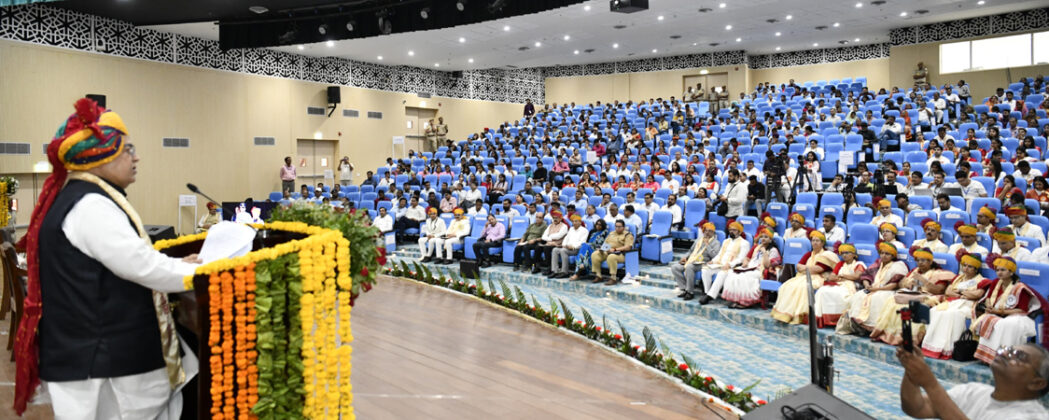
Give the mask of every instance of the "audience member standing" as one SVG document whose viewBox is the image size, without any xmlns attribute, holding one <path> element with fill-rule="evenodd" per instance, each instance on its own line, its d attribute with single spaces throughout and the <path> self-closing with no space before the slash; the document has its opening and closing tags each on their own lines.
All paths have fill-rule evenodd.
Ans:
<svg viewBox="0 0 1049 420">
<path fill-rule="evenodd" d="M 280 176 L 282 184 L 282 192 L 286 191 L 290 193 L 294 192 L 297 175 L 296 169 L 292 164 L 292 159 L 289 155 L 284 158 L 284 166 L 281 167 L 280 172 Z"/>
</svg>

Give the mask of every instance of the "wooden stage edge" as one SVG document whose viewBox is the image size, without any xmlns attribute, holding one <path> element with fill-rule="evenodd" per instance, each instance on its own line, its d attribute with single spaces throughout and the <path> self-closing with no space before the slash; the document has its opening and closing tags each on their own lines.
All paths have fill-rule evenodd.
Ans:
<svg viewBox="0 0 1049 420">
<path fill-rule="evenodd" d="M 631 360 L 606 347 L 508 309 L 449 290 L 398 278 L 380 276 L 376 287 L 358 299 L 352 315 L 354 341 L 352 382 L 356 417 L 364 419 L 524 419 L 545 418 L 568 419 L 717 419 L 738 418 L 735 414 L 711 404 L 679 382 Z"/>
</svg>

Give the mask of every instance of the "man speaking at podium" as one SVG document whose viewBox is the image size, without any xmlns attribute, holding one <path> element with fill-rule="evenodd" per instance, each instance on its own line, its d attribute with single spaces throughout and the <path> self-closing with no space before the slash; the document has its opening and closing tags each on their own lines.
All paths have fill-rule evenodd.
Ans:
<svg viewBox="0 0 1049 420">
<path fill-rule="evenodd" d="M 125 189 L 135 181 L 137 158 L 133 145 L 127 142 L 128 131 L 119 116 L 88 99 L 79 99 L 74 106 L 77 111 L 62 124 L 46 151 L 54 171 L 46 180 L 27 233 L 19 245 L 27 249 L 28 277 L 24 314 L 17 333 L 15 410 L 21 415 L 41 380 L 46 381 L 56 419 L 133 418 L 138 419 L 179 418 L 182 397 L 173 391 L 196 373 L 196 361 L 191 351 L 180 357 L 179 343 L 166 294 L 186 290 L 182 278 L 195 272 L 196 255 L 182 260 L 166 256 L 154 250 L 139 217 L 125 196 Z"/>
</svg>

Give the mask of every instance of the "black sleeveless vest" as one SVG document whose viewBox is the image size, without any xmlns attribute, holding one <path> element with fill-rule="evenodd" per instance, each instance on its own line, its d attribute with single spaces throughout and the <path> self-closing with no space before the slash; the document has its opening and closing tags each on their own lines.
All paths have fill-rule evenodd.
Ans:
<svg viewBox="0 0 1049 420">
<path fill-rule="evenodd" d="M 46 381 L 66 381 L 123 376 L 147 372 L 164 367 L 159 329 L 150 289 L 118 277 L 98 261 L 87 256 L 72 245 L 61 229 L 68 212 L 88 193 L 97 193 L 108 198 L 107 194 L 95 184 L 72 179 L 59 193 L 42 224 L 39 238 L 40 280 L 42 299 L 42 314 L 38 329 L 39 341 L 39 377 Z M 96 223 L 124 223 L 126 220 L 100 220 Z"/>
</svg>

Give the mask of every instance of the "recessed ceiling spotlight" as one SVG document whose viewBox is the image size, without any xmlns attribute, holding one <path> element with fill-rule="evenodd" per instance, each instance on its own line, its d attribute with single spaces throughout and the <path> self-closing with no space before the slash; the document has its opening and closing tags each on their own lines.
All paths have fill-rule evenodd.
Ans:
<svg viewBox="0 0 1049 420">
<path fill-rule="evenodd" d="M 469 58 L 468 61 L 468 63 L 472 63 L 470 64 L 474 63 L 474 59 L 473 58 Z"/>
<path fill-rule="evenodd" d="M 842 45 L 845 45 L 849 43 L 849 41 L 847 40 L 839 40 L 838 43 Z"/>
<path fill-rule="evenodd" d="M 905 17 L 909 14 L 905 11 L 903 12 L 901 12 L 899 16 L 901 17 Z"/>
<path fill-rule="evenodd" d="M 857 2 L 855 5 L 856 8 L 861 8 L 863 7 L 863 3 L 861 2 Z"/>
<path fill-rule="evenodd" d="M 691 45 L 696 46 L 698 45 L 698 43 L 694 43 Z"/>
<path fill-rule="evenodd" d="M 317 30 L 320 35 L 326 35 L 330 27 L 326 24 L 322 24 L 318 26 Z"/>
<path fill-rule="evenodd" d="M 653 49 L 652 52 L 653 54 L 658 53 L 658 49 Z"/>
<path fill-rule="evenodd" d="M 620 24 L 621 25 L 614 25 L 613 28 L 618 30 L 623 29 L 624 29 L 628 26 L 624 25 Z"/>
<path fill-rule="evenodd" d="M 330 48 L 335 46 L 335 42 L 330 40 L 326 42 L 326 46 Z"/>
<path fill-rule="evenodd" d="M 709 46 L 714 47 L 718 46 L 719 44 L 720 46 L 720 43 L 716 43 L 716 42 L 714 43 L 710 43 Z"/>
<path fill-rule="evenodd" d="M 578 55 L 579 54 L 579 50 L 574 50 L 573 53 L 574 55 Z"/>
<path fill-rule="evenodd" d="M 459 37 L 459 40 L 458 38 L 459 43 L 465 43 L 466 41 L 467 40 L 463 37 Z"/>
<path fill-rule="evenodd" d="M 840 27 L 840 23 L 839 22 L 835 22 L 833 25 L 833 27 L 836 27 L 834 28 Z"/>
<path fill-rule="evenodd" d="M 434 63 L 434 67 L 440 67 L 440 64 L 438 63 Z"/>
<path fill-rule="evenodd" d="M 776 47 L 775 49 L 776 51 L 780 51 L 781 49 L 781 47 Z"/>
<path fill-rule="evenodd" d="M 541 47 L 542 43 L 537 41 L 534 45 L 538 48 L 539 47 Z"/>
<path fill-rule="evenodd" d="M 585 5 L 583 9 L 585 10 L 583 11 L 589 11 L 591 10 L 591 6 L 588 4 L 589 5 Z"/>
<path fill-rule="evenodd" d="M 353 32 L 355 28 L 356 24 L 355 20 L 350 19 L 345 25 L 347 31 Z"/>
<path fill-rule="evenodd" d="M 617 43 L 615 43 L 611 46 L 615 49 L 619 48 L 619 44 Z"/>
<path fill-rule="evenodd" d="M 726 8 L 727 4 L 725 3 L 720 3 L 719 6 L 719 8 Z"/>
<path fill-rule="evenodd" d="M 985 4 L 985 1 L 983 0 L 981 0 L 977 2 L 977 5 L 981 6 Z"/>
<path fill-rule="evenodd" d="M 591 48 L 592 49 L 586 49 L 582 51 L 586 53 L 590 54 L 588 53 L 592 53 L 596 50 Z"/>
<path fill-rule="evenodd" d="M 732 25 L 726 25 L 725 30 L 730 30 L 732 29 Z"/>
<path fill-rule="evenodd" d="M 860 38 L 856 38 L 852 41 L 855 42 L 860 42 Z"/>
<path fill-rule="evenodd" d="M 775 32 L 775 36 L 777 37 L 781 36 L 781 32 Z"/>
<path fill-rule="evenodd" d="M 301 51 L 305 49 L 306 48 L 302 45 L 298 45 L 297 48 L 297 49 Z"/>
<path fill-rule="evenodd" d="M 812 45 L 813 47 L 817 47 L 820 45 L 817 43 L 813 43 Z"/>
<path fill-rule="evenodd" d="M 409 56 L 414 56 L 414 54 L 415 54 L 413 50 L 409 50 L 408 53 Z"/>
<path fill-rule="evenodd" d="M 738 37 L 737 39 L 736 37 L 736 42 L 741 42 L 742 40 L 742 38 Z"/>
<path fill-rule="evenodd" d="M 658 21 L 662 21 L 664 20 L 664 16 L 663 15 L 659 15 L 657 18 Z"/>
<path fill-rule="evenodd" d="M 510 26 L 506 25 L 503 28 L 504 31 L 510 31 Z"/>
<path fill-rule="evenodd" d="M 668 38 L 673 39 L 679 39 L 683 37 L 680 35 L 674 34 L 676 35 L 672 35 Z"/>
<path fill-rule="evenodd" d="M 790 20 L 792 19 L 792 15 L 786 15 L 785 18 L 786 20 Z"/>
<path fill-rule="evenodd" d="M 425 20 L 426 19 L 428 19 L 430 11 L 430 9 L 428 8 L 422 8 L 419 13 L 421 18 Z"/>
<path fill-rule="evenodd" d="M 569 41 L 571 39 L 570 35 L 564 35 L 563 40 L 565 41 Z"/>
<path fill-rule="evenodd" d="M 383 56 L 379 55 L 378 57 L 377 55 L 377 60 L 381 61 L 383 60 Z"/>
<path fill-rule="evenodd" d="M 464 11 L 466 6 L 467 0 L 458 0 L 456 3 L 456 9 L 461 12 Z"/>
</svg>

